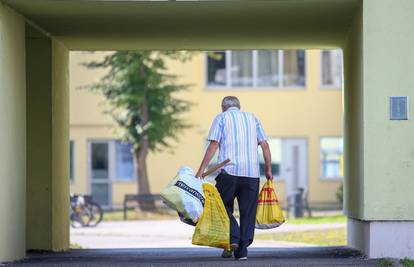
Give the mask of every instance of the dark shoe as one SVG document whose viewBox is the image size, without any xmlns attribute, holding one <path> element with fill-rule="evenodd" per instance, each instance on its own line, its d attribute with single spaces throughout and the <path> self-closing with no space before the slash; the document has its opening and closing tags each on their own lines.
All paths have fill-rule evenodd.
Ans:
<svg viewBox="0 0 414 267">
<path fill-rule="evenodd" d="M 221 257 L 224 258 L 231 258 L 233 255 L 234 251 L 238 249 L 238 244 L 234 243 L 230 245 L 230 250 L 223 250 Z"/>
</svg>

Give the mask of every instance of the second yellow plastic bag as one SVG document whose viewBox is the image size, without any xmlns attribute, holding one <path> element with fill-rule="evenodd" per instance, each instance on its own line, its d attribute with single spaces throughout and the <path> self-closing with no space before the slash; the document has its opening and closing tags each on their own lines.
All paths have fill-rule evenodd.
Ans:
<svg viewBox="0 0 414 267">
<path fill-rule="evenodd" d="M 203 183 L 203 189 L 205 196 L 205 203 L 202 215 L 198 221 L 192 239 L 192 244 L 197 245 L 221 248 L 229 250 L 230 248 L 230 225 L 229 218 L 219 193 L 215 186 L 209 183 Z"/>
<path fill-rule="evenodd" d="M 279 204 L 276 194 L 273 188 L 273 184 L 271 180 L 268 180 L 263 186 L 259 195 L 258 205 L 257 209 L 256 218 L 256 229 L 268 229 L 275 228 L 279 226 L 285 222 L 285 217 L 284 219 L 283 211 Z"/>
</svg>

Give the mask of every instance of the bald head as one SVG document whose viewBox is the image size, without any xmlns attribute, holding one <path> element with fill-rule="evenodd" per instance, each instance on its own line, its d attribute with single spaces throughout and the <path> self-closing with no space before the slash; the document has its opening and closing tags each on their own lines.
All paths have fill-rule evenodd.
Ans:
<svg viewBox="0 0 414 267">
<path fill-rule="evenodd" d="M 234 96 L 227 96 L 225 97 L 224 97 L 221 104 L 223 112 L 227 110 L 228 108 L 233 107 L 238 107 L 236 108 L 240 109 L 240 102 L 238 98 Z"/>
</svg>

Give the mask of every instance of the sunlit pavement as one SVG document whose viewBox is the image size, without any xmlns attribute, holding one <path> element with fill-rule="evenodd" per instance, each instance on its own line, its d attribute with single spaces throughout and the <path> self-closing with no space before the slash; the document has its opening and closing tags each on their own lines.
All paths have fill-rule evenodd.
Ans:
<svg viewBox="0 0 414 267">
<path fill-rule="evenodd" d="M 95 228 L 71 229 L 71 242 L 88 249 L 80 249 L 57 253 L 30 253 L 24 261 L 10 265 L 14 266 L 99 266 L 160 266 L 164 267 L 187 266 L 204 266 L 208 267 L 223 266 L 344 266 L 378 266 L 378 260 L 368 260 L 356 251 L 345 247 L 319 247 L 296 243 L 256 240 L 250 249 L 247 262 L 239 262 L 232 259 L 221 259 L 221 249 L 199 247 L 191 245 L 191 239 L 194 227 L 186 225 L 177 220 L 167 220 L 163 221 L 138 221 L 116 222 L 104 222 Z M 345 224 L 290 225 L 286 224 L 276 229 L 268 230 L 257 230 L 256 235 L 263 233 L 315 230 L 345 227 Z"/>
<path fill-rule="evenodd" d="M 155 267 L 202 266 L 210 267 L 221 266 L 247 266 L 251 267 L 262 266 L 320 266 L 324 267 L 333 266 L 378 266 L 379 261 L 375 260 L 369 260 L 361 256 L 358 252 L 342 247 L 308 247 L 306 248 L 251 248 L 249 255 L 249 260 L 246 262 L 239 262 L 232 259 L 223 259 L 219 257 L 220 252 L 218 249 L 200 248 L 160 248 L 156 249 L 150 248 L 135 249 L 87 250 L 74 250 L 62 253 L 57 253 L 29 254 L 28 258 L 22 262 L 11 266 L 86 266 L 91 267 L 100 266 L 151 266 Z"/>
<path fill-rule="evenodd" d="M 194 229 L 194 227 L 185 224 L 177 220 L 158 220 L 156 221 L 137 221 L 115 222 L 102 222 L 98 227 L 92 228 L 71 229 L 71 242 L 81 246 L 83 248 L 95 249 L 108 248 L 157 248 L 162 247 L 166 248 L 187 247 L 198 247 L 191 244 L 191 240 Z M 334 224 L 295 225 L 289 225 L 285 224 L 278 228 L 269 230 L 256 230 L 256 235 L 279 232 L 332 229 L 345 227 L 345 224 L 339 223 Z M 297 247 L 312 246 L 305 244 L 288 242 L 265 240 L 256 240 L 251 247 Z"/>
</svg>

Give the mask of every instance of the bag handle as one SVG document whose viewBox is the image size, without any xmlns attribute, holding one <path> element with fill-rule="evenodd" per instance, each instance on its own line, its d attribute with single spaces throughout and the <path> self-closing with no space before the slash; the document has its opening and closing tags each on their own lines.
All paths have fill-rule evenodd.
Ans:
<svg viewBox="0 0 414 267">
<path fill-rule="evenodd" d="M 217 164 L 218 165 L 215 165 L 209 169 L 204 173 L 202 174 L 202 178 L 204 178 L 217 170 L 223 167 L 230 162 L 230 159 L 227 159 L 222 162 Z"/>
</svg>

